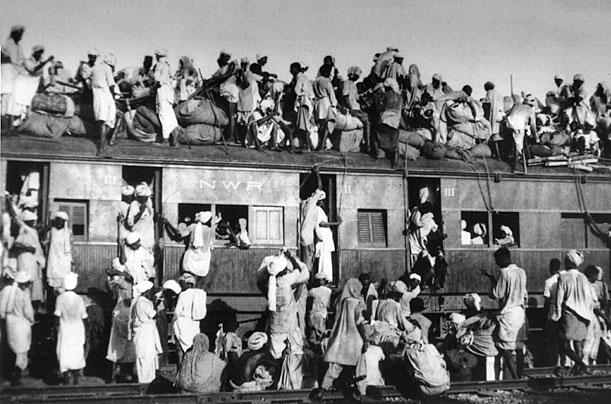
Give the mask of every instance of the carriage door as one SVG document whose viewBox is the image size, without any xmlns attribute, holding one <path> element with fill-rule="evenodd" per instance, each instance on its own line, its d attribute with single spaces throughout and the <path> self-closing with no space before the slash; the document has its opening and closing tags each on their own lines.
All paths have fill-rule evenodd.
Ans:
<svg viewBox="0 0 611 404">
<path fill-rule="evenodd" d="M 130 185 L 135 188 L 140 182 L 146 182 L 152 191 L 152 199 L 155 218 L 155 224 L 154 228 L 155 234 L 155 257 L 156 279 L 160 282 L 163 278 L 163 249 L 159 244 L 159 240 L 163 235 L 163 222 L 161 219 L 163 213 L 162 208 L 162 175 L 161 168 L 157 167 L 131 166 L 123 166 L 122 171 L 122 175 L 123 185 Z"/>
<path fill-rule="evenodd" d="M 13 201 L 18 210 L 26 209 L 34 211 L 37 215 L 37 223 L 42 224 L 46 224 L 49 219 L 49 208 L 48 204 L 49 186 L 49 163 L 18 161 L 8 161 L 6 169 L 5 190 L 13 197 Z"/>
<path fill-rule="evenodd" d="M 330 222 L 337 221 L 338 214 L 337 199 L 336 176 L 332 175 L 320 174 L 322 184 L 322 188 L 326 195 L 325 205 L 324 209 Z M 311 172 L 300 174 L 300 199 L 303 203 L 318 187 L 318 181 L 316 175 Z M 332 253 L 333 271 L 333 275 L 334 283 L 336 283 L 340 277 L 340 264 L 339 249 L 340 241 L 338 238 L 338 227 L 332 227 L 333 237 L 335 244 L 335 252 Z M 301 224 L 304 218 L 300 216 L 300 222 L 299 231 L 301 228 Z"/>
<path fill-rule="evenodd" d="M 426 249 L 431 256 L 436 256 L 440 248 L 443 252 L 443 241 L 444 227 L 441 206 L 440 181 L 438 178 L 408 178 L 408 202 L 409 216 L 411 216 L 417 206 L 422 213 L 431 212 L 439 230 L 431 232 L 428 236 L 426 242 Z M 419 272 L 418 267 L 418 247 L 410 245 L 408 252 L 410 256 L 409 260 L 411 271 Z M 406 225 L 411 233 L 416 229 L 414 223 L 406 223 Z M 422 282 L 425 283 L 425 277 L 423 276 Z M 410 237 L 410 243 L 415 238 Z"/>
</svg>

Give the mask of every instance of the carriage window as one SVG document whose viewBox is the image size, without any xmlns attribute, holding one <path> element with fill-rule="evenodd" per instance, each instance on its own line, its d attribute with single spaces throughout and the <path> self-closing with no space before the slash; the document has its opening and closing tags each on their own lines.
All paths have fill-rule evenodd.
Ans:
<svg viewBox="0 0 611 404">
<path fill-rule="evenodd" d="M 230 245 L 235 244 L 239 244 L 237 237 L 241 230 L 240 223 L 248 225 L 249 215 L 249 207 L 246 205 L 215 205 L 214 207 L 213 214 L 221 218 L 220 222 L 216 224 L 216 240 L 225 241 Z"/>
<path fill-rule="evenodd" d="M 386 210 L 358 210 L 357 216 L 358 226 L 358 240 L 360 246 L 369 247 L 387 247 L 387 237 Z"/>
<path fill-rule="evenodd" d="M 519 213 L 515 212 L 500 212 L 492 214 L 492 227 L 493 225 L 492 233 L 494 244 L 498 245 L 513 246 L 519 246 L 520 241 L 519 222 Z"/>
<path fill-rule="evenodd" d="M 583 219 L 583 215 L 578 213 L 563 213 L 561 216 L 561 248 L 586 248 L 586 226 Z"/>
<path fill-rule="evenodd" d="M 283 226 L 284 222 L 283 209 L 282 207 L 274 207 L 254 206 L 252 209 L 253 213 L 252 224 L 249 228 L 246 222 L 242 222 L 247 225 L 247 229 L 253 244 L 278 245 L 284 245 L 284 231 Z"/>
<path fill-rule="evenodd" d="M 60 200 L 55 199 L 55 205 L 56 209 L 55 212 L 60 211 L 67 213 L 69 217 L 68 225 L 70 226 L 73 234 L 73 241 L 88 241 L 88 201 Z"/>
<path fill-rule="evenodd" d="M 489 246 L 488 213 L 484 211 L 463 211 L 461 214 L 461 245 L 472 245 Z"/>
</svg>

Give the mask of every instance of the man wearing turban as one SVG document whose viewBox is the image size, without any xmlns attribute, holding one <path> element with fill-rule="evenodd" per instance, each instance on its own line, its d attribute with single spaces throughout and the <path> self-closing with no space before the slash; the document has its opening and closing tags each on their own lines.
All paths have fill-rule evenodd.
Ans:
<svg viewBox="0 0 611 404">
<path fill-rule="evenodd" d="M 125 223 L 127 229 L 133 232 L 137 232 L 141 237 L 141 243 L 144 248 L 152 252 L 154 248 L 155 244 L 154 215 L 153 203 L 151 199 L 152 191 L 146 182 L 140 182 L 135 188 L 134 195 L 134 199 L 129 206 Z"/>
<path fill-rule="evenodd" d="M 361 106 L 359 102 L 359 95 L 356 83 L 363 72 L 358 66 L 353 66 L 348 69 L 347 75 L 347 79 L 343 81 L 341 103 L 350 113 L 354 117 L 360 120 L 363 124 L 363 151 L 367 153 L 371 152 L 370 133 L 370 126 L 369 115 L 365 112 L 361 110 Z"/>
<path fill-rule="evenodd" d="M 104 57 L 103 62 L 95 65 L 92 70 L 91 79 L 91 83 L 93 95 L 93 109 L 95 120 L 99 129 L 99 143 L 98 155 L 102 155 L 106 144 L 109 131 L 114 129 L 116 118 L 116 109 L 114 95 L 116 86 L 113 75 L 115 64 L 115 59 L 113 55 L 109 54 Z"/>
<path fill-rule="evenodd" d="M 558 280 L 554 313 L 551 319 L 558 322 L 561 350 L 575 363 L 572 374 L 588 373 L 587 365 L 583 362 L 583 347 L 587 334 L 587 328 L 591 320 L 591 315 L 593 308 L 593 300 L 591 287 L 587 278 L 578 268 L 584 261 L 582 253 L 576 250 L 569 250 L 565 255 L 564 261 L 566 272 L 560 275 Z M 574 349 L 570 347 L 572 342 Z"/>
<path fill-rule="evenodd" d="M 138 294 L 132 305 L 131 312 L 131 338 L 135 344 L 136 366 L 136 372 L 139 383 L 149 383 L 155 379 L 158 366 L 158 355 L 162 353 L 162 348 L 160 338 L 156 324 L 155 317 L 157 313 L 153 305 L 154 293 L 153 283 L 149 281 L 142 281 L 135 287 Z"/>
<path fill-rule="evenodd" d="M 66 275 L 72 271 L 72 232 L 68 224 L 69 217 L 67 213 L 59 211 L 55 215 L 50 232 L 47 262 L 47 279 L 49 286 L 56 289 L 60 288 Z"/>
<path fill-rule="evenodd" d="M 25 27 L 21 25 L 16 25 L 11 27 L 9 38 L 5 42 L 2 46 L 1 51 L 2 55 L 1 68 L 1 83 L 0 87 L 1 95 L 1 101 L 2 127 L 8 127 L 8 122 L 5 121 L 5 116 L 7 113 L 8 103 L 13 89 L 14 83 L 19 72 L 23 70 L 23 66 L 25 59 L 21 45 L 19 44 L 25 31 Z"/>
</svg>

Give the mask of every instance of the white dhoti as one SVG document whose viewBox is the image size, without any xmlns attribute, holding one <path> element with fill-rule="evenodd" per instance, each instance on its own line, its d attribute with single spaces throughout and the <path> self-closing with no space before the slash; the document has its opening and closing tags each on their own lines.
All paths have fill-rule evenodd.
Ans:
<svg viewBox="0 0 611 404">
<path fill-rule="evenodd" d="M 103 121 L 109 128 L 114 128 L 116 120 L 116 107 L 115 102 L 109 89 L 107 88 L 94 88 L 92 89 L 93 95 L 93 104 L 94 116 L 96 121 Z"/>
<path fill-rule="evenodd" d="M 193 340 L 195 336 L 200 333 L 200 321 L 193 320 L 186 317 L 180 316 L 176 318 L 173 327 L 174 331 L 177 339 L 183 352 L 186 352 L 193 344 Z"/>
<path fill-rule="evenodd" d="M 170 135 L 178 125 L 173 106 L 175 95 L 174 91 L 169 85 L 163 85 L 157 90 L 156 101 L 156 106 L 157 112 L 162 128 L 162 135 L 164 139 L 168 139 Z"/>
<path fill-rule="evenodd" d="M 136 370 L 139 383 L 149 383 L 155 379 L 155 372 L 158 368 L 158 355 L 162 353 L 162 349 L 158 331 L 154 322 L 142 323 L 135 331 L 133 340 L 135 345 L 136 357 Z"/>
<path fill-rule="evenodd" d="M 64 372 L 70 370 L 78 370 L 84 368 L 86 364 L 84 352 L 85 338 L 85 329 L 82 321 L 74 322 L 69 322 L 61 321 L 59 329 L 57 347 L 56 351 L 59 362 L 60 372 Z"/>
<path fill-rule="evenodd" d="M 512 134 L 515 142 L 516 148 L 516 152 L 520 155 L 522 154 L 524 142 L 525 130 L 525 124 L 523 120 L 512 116 L 508 116 L 506 122 L 507 127 L 512 130 Z"/>
<path fill-rule="evenodd" d="M 13 91 L 9 100 L 7 111 L 7 114 L 14 116 L 19 116 L 23 118 L 26 114 L 37 91 L 40 81 L 40 76 L 33 76 L 22 74 L 18 74 L 14 82 Z"/>
<path fill-rule="evenodd" d="M 12 315 L 14 314 L 7 314 L 6 321 L 6 327 L 8 344 L 11 350 L 16 356 L 16 360 L 15 365 L 22 370 L 27 369 L 28 359 L 28 354 L 31 344 L 31 325 L 30 321 L 23 317 Z"/>
<path fill-rule="evenodd" d="M 324 242 L 318 242 L 316 245 L 316 250 L 315 255 L 318 259 L 318 273 L 324 273 L 329 282 L 333 282 L 333 270 L 332 253 L 336 249 L 327 247 Z"/>
</svg>

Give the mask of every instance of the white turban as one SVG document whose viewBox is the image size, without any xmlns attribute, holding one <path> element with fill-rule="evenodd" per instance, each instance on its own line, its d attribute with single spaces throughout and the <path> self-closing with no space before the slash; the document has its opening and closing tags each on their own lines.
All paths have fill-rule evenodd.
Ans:
<svg viewBox="0 0 611 404">
<path fill-rule="evenodd" d="M 508 236 L 512 236 L 512 232 L 510 228 L 508 226 L 502 225 L 500 228 L 500 230 L 506 234 Z"/>
<path fill-rule="evenodd" d="M 164 289 L 168 289 L 173 291 L 176 294 L 180 294 L 182 290 L 179 284 L 174 280 L 168 280 L 164 282 L 163 287 Z"/>
<path fill-rule="evenodd" d="M 464 230 L 465 230 L 467 226 L 467 222 L 465 220 L 461 220 L 461 229 Z"/>
<path fill-rule="evenodd" d="M 113 270 L 121 272 L 124 272 L 125 270 L 125 266 L 120 263 L 120 259 L 117 257 L 118 258 L 114 258 L 112 262 L 112 266 Z"/>
<path fill-rule="evenodd" d="M 469 293 L 463 297 L 463 301 L 465 305 L 468 308 L 473 308 L 477 311 L 481 311 L 481 297 L 476 293 Z"/>
<path fill-rule="evenodd" d="M 55 214 L 55 218 L 59 218 L 65 220 L 63 221 L 68 221 L 69 219 L 68 214 L 62 211 L 60 211 Z"/>
<path fill-rule="evenodd" d="M 450 321 L 453 325 L 457 327 L 461 324 L 466 320 L 466 318 L 463 314 L 457 313 L 451 313 L 449 317 Z"/>
<path fill-rule="evenodd" d="M 145 182 L 141 182 L 143 183 L 138 184 L 135 189 L 135 196 L 140 197 L 149 197 L 153 194 L 149 187 Z"/>
<path fill-rule="evenodd" d="M 421 281 L 421 276 L 419 274 L 415 273 L 411 273 L 409 276 L 409 279 L 414 279 L 420 281 Z"/>
<path fill-rule="evenodd" d="M 430 193 L 428 187 L 424 187 L 419 190 L 419 196 L 420 202 L 421 204 L 427 201 L 428 201 Z"/>
<path fill-rule="evenodd" d="M 481 223 L 478 223 L 473 226 L 473 233 L 479 236 L 483 236 L 486 232 L 486 228 L 485 224 Z"/>
<path fill-rule="evenodd" d="M 386 80 L 385 78 L 384 85 L 386 87 L 391 88 L 392 91 L 400 95 L 400 91 L 398 83 L 396 79 L 391 78 L 387 78 Z"/>
<path fill-rule="evenodd" d="M 164 57 L 168 55 L 168 51 L 166 49 L 160 48 L 155 51 L 155 54 L 158 56 Z"/>
<path fill-rule="evenodd" d="M 403 281 L 399 280 L 395 281 L 390 283 L 390 291 L 393 292 L 401 293 L 402 294 L 408 291 L 407 287 Z"/>
<path fill-rule="evenodd" d="M 268 335 L 262 332 L 254 332 L 248 339 L 248 347 L 249 349 L 254 351 L 259 350 L 267 343 L 268 339 Z"/>
<path fill-rule="evenodd" d="M 121 191 L 122 196 L 131 196 L 133 195 L 135 190 L 133 186 L 129 185 L 124 185 L 126 186 L 122 186 Z"/>
<path fill-rule="evenodd" d="M 70 272 L 70 273 L 66 275 L 63 281 L 63 286 L 66 291 L 70 291 L 75 289 L 77 285 L 78 281 L 78 276 L 75 272 Z"/>
<path fill-rule="evenodd" d="M 583 253 L 577 250 L 573 249 L 566 252 L 565 257 L 565 261 L 569 261 L 571 263 L 575 266 L 575 268 L 579 267 L 583 262 L 584 260 Z"/>
<path fill-rule="evenodd" d="M 136 291 L 137 291 L 139 295 L 141 295 L 152 288 L 153 288 L 154 284 L 150 281 L 142 281 L 136 285 Z"/>
</svg>

